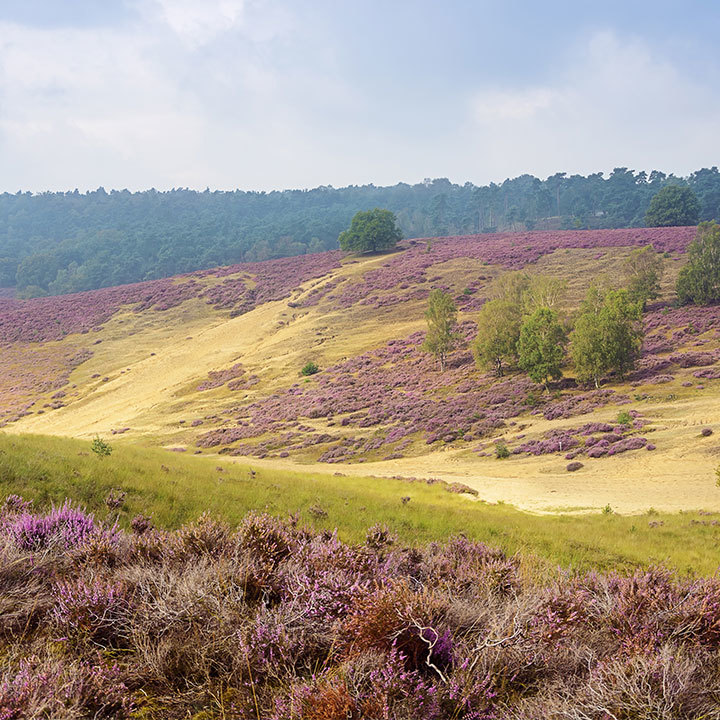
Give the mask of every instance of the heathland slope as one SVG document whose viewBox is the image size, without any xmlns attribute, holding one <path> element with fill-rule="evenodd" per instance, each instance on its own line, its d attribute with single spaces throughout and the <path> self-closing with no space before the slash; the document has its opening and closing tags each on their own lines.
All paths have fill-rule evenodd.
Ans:
<svg viewBox="0 0 720 720">
<path fill-rule="evenodd" d="M 715 436 L 700 433 L 719 424 L 720 309 L 716 308 L 677 308 L 672 305 L 674 282 L 695 228 L 667 228 L 498 234 L 412 240 L 388 256 L 353 257 L 334 252 L 228 267 L 162 280 L 55 298 L 26 301 L 0 300 L 3 418 L 7 430 L 81 437 L 100 436 L 139 440 L 187 452 L 252 457 L 253 464 L 276 468 L 304 467 L 332 473 L 435 477 L 461 481 L 490 501 L 507 500 L 521 507 L 546 510 L 598 508 L 608 504 L 623 511 L 693 508 L 720 509 L 714 474 L 720 452 Z M 662 255 L 665 272 L 661 299 L 644 314 L 645 342 L 636 370 L 622 382 L 607 381 L 599 391 L 577 386 L 571 374 L 549 394 L 519 372 L 500 379 L 476 367 L 466 342 L 459 345 L 443 374 L 420 347 L 426 326 L 423 316 L 430 288 L 443 288 L 454 295 L 465 340 L 476 334 L 474 319 L 496 277 L 515 269 L 567 280 L 565 310 L 572 312 L 593 280 L 604 277 L 615 283 L 631 248 L 650 244 Z M 506 460 L 495 459 L 493 442 L 502 437 L 512 453 Z M 568 453 L 582 459 L 584 467 L 574 474 L 566 471 Z M 304 379 L 299 371 L 308 360 L 317 363 L 321 372 Z M 631 425 L 616 423 L 621 410 L 634 417 Z"/>
</svg>

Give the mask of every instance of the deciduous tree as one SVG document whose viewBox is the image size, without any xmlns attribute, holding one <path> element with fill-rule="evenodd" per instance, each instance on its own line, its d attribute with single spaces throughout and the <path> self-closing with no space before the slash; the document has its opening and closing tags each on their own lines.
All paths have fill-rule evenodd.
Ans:
<svg viewBox="0 0 720 720">
<path fill-rule="evenodd" d="M 627 290 L 614 290 L 603 293 L 596 286 L 589 290 L 571 336 L 571 353 L 578 380 L 582 382 L 593 382 L 597 388 L 602 376 L 613 371 L 621 377 L 632 367 L 642 345 L 642 331 L 639 321 L 641 317 L 640 304 L 631 302 Z"/>
<path fill-rule="evenodd" d="M 699 219 L 700 205 L 696 195 L 690 187 L 683 185 L 672 184 L 664 187 L 653 196 L 646 214 L 645 221 L 648 227 L 696 225 Z"/>
<path fill-rule="evenodd" d="M 564 357 L 564 351 L 567 340 L 565 331 L 558 319 L 557 313 L 546 307 L 539 307 L 525 320 L 521 328 L 517 346 L 519 366 L 526 372 L 534 382 L 541 383 L 547 386 L 548 379 L 559 379 L 562 375 L 561 367 Z"/>
<path fill-rule="evenodd" d="M 477 319 L 478 329 L 478 334 L 472 345 L 472 351 L 478 366 L 494 369 L 498 376 L 502 376 L 506 367 L 514 363 L 517 357 L 517 342 L 519 337 L 521 324 L 521 313 L 518 305 L 502 298 L 496 298 L 485 303 L 481 309 Z"/>
<path fill-rule="evenodd" d="M 642 309 L 644 309 L 648 301 L 659 297 L 660 283 L 664 270 L 661 257 L 657 254 L 652 246 L 648 245 L 644 247 L 633 249 L 624 266 L 624 285 L 632 301 L 640 303 Z"/>
<path fill-rule="evenodd" d="M 438 289 L 431 291 L 425 316 L 428 324 L 428 331 L 422 348 L 428 352 L 436 356 L 439 361 L 441 371 L 444 371 L 447 355 L 453 349 L 458 338 L 456 330 L 457 322 L 457 308 L 450 294 Z"/>
<path fill-rule="evenodd" d="M 396 217 L 390 210 L 376 208 L 369 211 L 362 211 L 355 214 L 351 222 L 350 228 L 339 235 L 338 241 L 342 250 L 351 251 L 359 253 L 368 253 L 385 251 L 393 249 L 402 238 L 402 234 L 396 223 Z"/>
<path fill-rule="evenodd" d="M 699 225 L 696 237 L 688 248 L 688 262 L 680 272 L 677 283 L 677 290 L 678 298 L 681 303 L 710 304 L 720 302 L 720 225 L 714 222 L 704 222 Z"/>
</svg>

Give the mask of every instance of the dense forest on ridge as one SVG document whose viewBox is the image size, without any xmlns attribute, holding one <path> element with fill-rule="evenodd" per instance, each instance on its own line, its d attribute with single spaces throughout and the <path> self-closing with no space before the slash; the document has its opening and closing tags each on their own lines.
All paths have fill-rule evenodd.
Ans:
<svg viewBox="0 0 720 720">
<path fill-rule="evenodd" d="M 560 172 L 543 180 L 527 175 L 480 187 L 468 182 L 461 186 L 446 179 L 427 180 L 415 185 L 400 183 L 392 187 L 358 186 L 265 192 L 171 190 L 134 192 L 99 189 L 89 192 L 4 193 L 0 195 L 0 287 L 14 287 L 24 296 L 67 293 L 163 277 L 224 264 L 291 256 L 337 248 L 337 238 L 357 211 L 381 206 L 394 212 L 406 237 L 534 229 L 642 227 L 652 195 L 669 183 L 691 186 L 700 204 L 700 221 L 720 217 L 720 173 L 715 166 L 681 178 L 658 171 L 647 173 L 617 167 L 607 178 L 601 173 L 568 176 Z"/>
</svg>

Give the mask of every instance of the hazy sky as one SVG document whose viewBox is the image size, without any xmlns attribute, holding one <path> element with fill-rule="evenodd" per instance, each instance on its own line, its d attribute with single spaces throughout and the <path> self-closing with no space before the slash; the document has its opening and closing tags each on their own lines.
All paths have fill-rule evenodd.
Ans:
<svg viewBox="0 0 720 720">
<path fill-rule="evenodd" d="M 720 163 L 720 1 L 606 0 L 432 0 L 0 0 L 0 191 L 63 189 L 172 187 L 266 189 L 374 183 L 381 185 L 440 177 L 483 184 L 528 172 L 543 177 L 556 172 L 585 173 L 621 166 L 683 173 Z"/>
</svg>

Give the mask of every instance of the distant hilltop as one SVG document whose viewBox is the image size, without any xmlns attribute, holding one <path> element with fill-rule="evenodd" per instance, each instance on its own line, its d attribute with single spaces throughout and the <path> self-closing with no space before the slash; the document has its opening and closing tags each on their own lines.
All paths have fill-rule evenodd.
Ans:
<svg viewBox="0 0 720 720">
<path fill-rule="evenodd" d="M 100 189 L 90 192 L 0 194 L 0 288 L 14 287 L 22 297 L 64 294 L 160 278 L 221 265 L 308 254 L 338 248 L 337 238 L 357 211 L 380 207 L 393 211 L 405 238 L 514 231 L 642 227 L 652 198 L 663 188 L 677 184 L 691 189 L 698 201 L 697 221 L 720 218 L 720 174 L 716 167 L 697 171 L 684 178 L 653 170 L 649 173 L 617 168 L 605 178 L 601 172 L 586 176 L 558 173 L 543 180 L 527 175 L 484 186 L 451 183 L 448 179 L 429 179 L 414 185 L 402 183 L 387 188 L 371 185 L 267 192 L 170 190 L 134 192 Z M 675 224 L 694 224 L 695 219 Z"/>
</svg>

